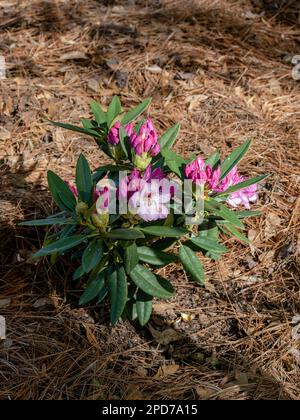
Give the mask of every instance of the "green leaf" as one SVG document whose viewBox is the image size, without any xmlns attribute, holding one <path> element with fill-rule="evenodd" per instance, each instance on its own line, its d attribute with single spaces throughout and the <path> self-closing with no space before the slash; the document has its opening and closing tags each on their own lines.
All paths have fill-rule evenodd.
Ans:
<svg viewBox="0 0 300 420">
<path fill-rule="evenodd" d="M 156 241 L 155 242 L 153 245 L 155 248 L 155 249 L 160 250 L 162 251 L 167 249 L 171 247 L 177 240 L 176 238 L 163 238 L 165 239 L 160 239 Z"/>
<path fill-rule="evenodd" d="M 94 123 L 95 125 L 96 123 L 92 120 L 84 118 L 82 118 L 81 121 L 82 124 L 85 129 L 94 129 L 95 127 Z"/>
<path fill-rule="evenodd" d="M 88 163 L 86 159 L 83 154 L 80 154 L 77 162 L 76 169 L 76 184 L 80 200 L 88 204 L 92 204 L 93 200 L 93 183 L 91 171 Z"/>
<path fill-rule="evenodd" d="M 130 276 L 133 282 L 142 290 L 149 295 L 161 298 L 169 298 L 173 296 L 173 290 L 171 284 L 167 280 L 163 279 L 164 281 L 160 278 L 155 276 L 152 272 L 145 268 L 143 265 L 137 264 L 134 269 L 130 272 Z"/>
<path fill-rule="evenodd" d="M 210 201 L 205 200 L 204 204 L 205 210 L 209 211 L 213 214 L 222 218 L 228 221 L 233 224 L 233 225 L 242 229 L 244 228 L 244 224 L 241 221 L 235 214 L 233 211 L 229 210 L 226 206 L 221 203 L 214 200 L 208 200 Z"/>
<path fill-rule="evenodd" d="M 223 223 L 225 224 L 218 224 L 219 228 L 226 234 L 227 234 L 228 236 L 229 232 L 241 241 L 246 243 L 249 244 L 252 242 L 244 235 L 235 228 L 232 224 L 228 223 Z"/>
<path fill-rule="evenodd" d="M 157 226 L 150 226 L 148 227 L 140 228 L 141 231 L 146 234 L 149 235 L 160 237 L 180 237 L 189 233 L 188 230 L 185 229 L 181 227 L 177 227 Z"/>
<path fill-rule="evenodd" d="M 96 121 L 99 125 L 105 123 L 106 121 L 106 113 L 105 113 L 97 102 L 98 101 L 93 100 L 90 104 L 91 110 L 94 116 Z"/>
<path fill-rule="evenodd" d="M 83 305 L 89 302 L 97 296 L 101 291 L 101 290 L 105 288 L 105 280 L 106 270 L 103 270 L 92 277 L 91 281 L 88 284 L 84 292 L 80 298 L 79 303 L 79 305 Z"/>
<path fill-rule="evenodd" d="M 50 217 L 45 219 L 40 219 L 28 221 L 26 221 L 18 223 L 18 225 L 25 226 L 42 226 L 59 224 L 63 225 L 64 224 L 75 223 L 74 220 L 71 219 L 61 218 Z"/>
<path fill-rule="evenodd" d="M 69 237 L 73 235 L 77 228 L 77 225 L 73 224 L 69 224 L 63 228 L 59 233 L 59 239 L 61 239 Z"/>
<path fill-rule="evenodd" d="M 72 281 L 76 281 L 85 274 L 85 272 L 81 264 L 75 271 L 73 274 L 72 279 Z"/>
<path fill-rule="evenodd" d="M 122 110 L 121 108 L 121 104 L 119 99 L 118 96 L 114 96 L 111 101 L 108 107 L 107 114 L 107 122 L 108 128 L 111 128 L 112 124 L 117 116 L 121 114 Z"/>
<path fill-rule="evenodd" d="M 144 119 L 140 119 L 142 120 L 140 121 L 135 125 L 134 130 L 135 133 L 138 134 L 142 125 L 146 122 L 146 119 L 142 118 Z"/>
<path fill-rule="evenodd" d="M 173 262 L 176 262 L 177 260 L 178 259 L 176 255 L 167 253 L 162 251 L 145 246 L 141 246 L 137 248 L 139 260 L 140 260 L 149 264 L 157 266 L 163 266 Z"/>
<path fill-rule="evenodd" d="M 107 283 L 110 299 L 111 308 L 110 319 L 112 325 L 115 325 L 122 314 L 126 305 L 128 292 L 126 275 L 123 266 L 117 266 L 113 271 L 108 274 Z"/>
<path fill-rule="evenodd" d="M 100 261 L 102 259 L 103 253 L 103 247 L 102 242 L 101 240 L 93 239 L 95 240 L 91 241 L 85 249 L 82 256 L 82 265 L 85 272 L 87 273 L 96 267 L 96 266 Z"/>
<path fill-rule="evenodd" d="M 99 167 L 95 170 L 95 172 L 99 171 L 112 172 L 127 171 L 133 169 L 129 166 L 124 164 L 125 165 L 118 164 L 120 165 L 115 165 L 109 164 L 111 165 L 106 165 Z"/>
<path fill-rule="evenodd" d="M 220 179 L 222 179 L 235 167 L 245 154 L 249 148 L 251 144 L 251 139 L 247 139 L 242 145 L 238 147 L 222 162 L 221 167 L 221 175 Z"/>
<path fill-rule="evenodd" d="M 86 240 L 88 238 L 84 235 L 75 235 L 77 236 L 73 236 L 61 239 L 47 246 L 42 248 L 33 255 L 33 257 L 39 257 L 51 254 L 58 252 L 60 253 L 65 251 L 78 245 Z"/>
<path fill-rule="evenodd" d="M 97 296 L 97 302 L 96 302 L 98 306 L 101 302 L 102 302 L 107 295 L 108 293 L 108 289 L 104 286 L 99 292 Z"/>
<path fill-rule="evenodd" d="M 140 115 L 147 109 L 151 102 L 152 98 L 149 98 L 143 101 L 143 102 L 132 109 L 125 114 L 122 118 L 121 122 L 124 126 L 125 125 L 137 118 Z"/>
<path fill-rule="evenodd" d="M 144 238 L 144 234 L 139 230 L 132 228 L 127 229 L 123 228 L 119 228 L 106 233 L 106 237 L 111 238 L 109 239 L 114 239 L 119 240 L 117 239 L 124 240 L 132 240 Z"/>
<path fill-rule="evenodd" d="M 215 153 L 210 156 L 210 157 L 206 159 L 205 164 L 208 165 L 210 165 L 214 170 L 219 165 L 220 161 L 220 156 L 219 152 L 215 152 Z"/>
<path fill-rule="evenodd" d="M 127 160 L 131 153 L 131 149 L 130 145 L 128 141 L 128 137 L 127 133 L 123 127 L 121 126 L 119 129 L 119 134 L 120 144 L 122 148 L 125 157 Z"/>
<path fill-rule="evenodd" d="M 263 213 L 261 211 L 257 210 L 246 210 L 244 211 L 236 211 L 236 216 L 241 219 L 251 217 L 259 216 Z"/>
<path fill-rule="evenodd" d="M 47 177 L 49 188 L 51 192 L 53 198 L 56 203 L 61 209 L 71 213 L 75 212 L 76 205 L 77 203 L 76 199 L 65 182 L 57 175 L 53 172 L 49 170 L 47 173 Z"/>
<path fill-rule="evenodd" d="M 191 238 L 190 241 L 194 244 L 199 248 L 212 252 L 221 253 L 227 252 L 228 250 L 225 246 L 220 244 L 216 241 L 212 239 L 198 236 L 199 237 Z"/>
<path fill-rule="evenodd" d="M 100 137 L 100 133 L 95 129 L 88 129 L 72 125 L 72 124 L 63 123 L 51 121 L 48 121 L 52 124 L 59 127 L 70 130 L 76 132 L 80 133 L 94 137 Z"/>
<path fill-rule="evenodd" d="M 128 275 L 137 264 L 139 260 L 139 258 L 136 243 L 134 242 L 133 241 L 130 245 L 125 248 L 125 268 Z"/>
<path fill-rule="evenodd" d="M 208 238 L 216 242 L 220 241 L 219 240 L 219 229 L 215 221 L 216 220 L 207 220 L 209 221 L 204 221 L 200 227 L 199 225 L 198 233 L 198 237 L 201 238 Z M 215 260 L 219 260 L 221 257 L 222 253 L 217 252 L 213 252 L 207 251 L 204 255 Z"/>
<path fill-rule="evenodd" d="M 263 175 L 251 178 L 239 183 L 229 187 L 227 190 L 217 195 L 220 196 L 230 194 L 241 189 L 245 188 L 249 186 L 257 183 L 269 176 L 269 174 L 265 174 Z"/>
<path fill-rule="evenodd" d="M 182 245 L 179 250 L 179 257 L 184 268 L 186 272 L 190 275 L 192 279 L 199 283 L 199 284 L 204 285 L 204 273 L 202 265 L 196 254 L 188 247 L 184 245 Z"/>
<path fill-rule="evenodd" d="M 165 165 L 180 178 L 182 177 L 182 166 L 185 164 L 185 160 L 174 152 L 166 148 L 162 149 L 161 150 L 161 155 L 163 156 Z"/>
<path fill-rule="evenodd" d="M 181 124 L 177 123 L 175 125 L 171 127 L 160 137 L 159 142 L 161 149 L 165 149 L 163 148 L 169 149 L 172 147 L 178 135 L 180 129 L 180 125 Z"/>
<path fill-rule="evenodd" d="M 137 293 L 136 300 L 136 307 L 137 315 L 140 325 L 143 326 L 149 321 L 152 311 L 152 296 L 151 296 L 139 289 Z"/>
</svg>

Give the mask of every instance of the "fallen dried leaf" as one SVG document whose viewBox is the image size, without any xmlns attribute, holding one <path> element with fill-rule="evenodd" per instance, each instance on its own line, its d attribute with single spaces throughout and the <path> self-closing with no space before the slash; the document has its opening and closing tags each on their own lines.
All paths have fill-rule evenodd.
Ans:
<svg viewBox="0 0 300 420">
<path fill-rule="evenodd" d="M 280 217 L 277 215 L 273 213 L 269 213 L 266 218 L 265 225 L 264 234 L 265 238 L 269 238 L 275 236 L 278 231 L 282 221 Z"/>
<path fill-rule="evenodd" d="M 11 299 L 9 298 L 3 298 L 5 299 L 0 299 L 0 308 L 4 308 L 10 305 L 11 301 Z"/>
<path fill-rule="evenodd" d="M 185 322 L 190 322 L 195 318 L 195 314 L 189 313 L 191 314 L 184 313 L 180 313 L 181 319 Z"/>
<path fill-rule="evenodd" d="M 176 364 L 172 364 L 170 365 L 166 365 L 160 366 L 157 372 L 154 377 L 157 378 L 163 377 L 174 374 L 180 369 L 180 366 Z"/>
<path fill-rule="evenodd" d="M 4 128 L 5 127 L 0 127 L 0 140 L 9 140 L 11 137 L 11 132 Z"/>
<path fill-rule="evenodd" d="M 150 66 L 146 67 L 146 70 L 152 73 L 156 73 L 157 74 L 162 73 L 163 69 L 157 65 L 152 65 L 154 66 Z"/>
<path fill-rule="evenodd" d="M 98 79 L 96 78 L 93 78 L 89 79 L 87 84 L 90 89 L 97 93 L 99 93 L 100 88 L 100 84 Z"/>
<path fill-rule="evenodd" d="M 171 328 L 168 328 L 162 331 L 155 330 L 150 324 L 149 327 L 151 333 L 153 337 L 156 342 L 162 345 L 167 345 L 173 342 L 180 340 L 182 337 L 178 332 Z"/>
<path fill-rule="evenodd" d="M 146 398 L 144 394 L 142 393 L 137 385 L 130 384 L 128 387 L 127 391 L 126 400 L 145 400 Z"/>
<path fill-rule="evenodd" d="M 84 60 L 88 58 L 84 52 L 80 51 L 71 51 L 71 52 L 63 54 L 60 58 L 60 60 Z"/>
<path fill-rule="evenodd" d="M 193 111 L 197 108 L 200 103 L 208 99 L 209 96 L 203 94 L 199 94 L 197 95 L 193 95 L 187 96 L 186 100 L 184 101 L 187 103 L 189 103 L 188 110 L 188 112 L 192 112 Z"/>
<path fill-rule="evenodd" d="M 200 399 L 207 399 L 212 396 L 215 392 L 214 390 L 204 387 L 198 386 L 200 387 L 196 387 L 196 392 Z"/>
<path fill-rule="evenodd" d="M 5 340 L 6 338 L 6 321 L 4 317 L 2 316 L 0 316 L 0 338 L 1 340 Z"/>
<path fill-rule="evenodd" d="M 34 302 L 33 307 L 37 309 L 38 308 L 48 305 L 52 305 L 52 300 L 46 297 L 44 297 L 39 299 Z"/>
</svg>

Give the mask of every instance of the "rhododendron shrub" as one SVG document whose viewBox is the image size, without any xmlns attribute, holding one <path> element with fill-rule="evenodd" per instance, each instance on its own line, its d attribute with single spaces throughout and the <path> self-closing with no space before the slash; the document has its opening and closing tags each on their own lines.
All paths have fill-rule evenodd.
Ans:
<svg viewBox="0 0 300 420">
<path fill-rule="evenodd" d="M 217 152 L 205 159 L 201 156 L 185 158 L 171 150 L 179 131 L 179 124 L 175 124 L 160 136 L 150 118 L 141 118 L 150 103 L 149 99 L 124 114 L 118 97 L 114 97 L 105 112 L 95 100 L 91 103 L 92 120 L 82 119 L 82 127 L 56 122 L 52 124 L 93 137 L 102 151 L 111 159 L 113 163 L 92 170 L 82 153 L 78 158 L 74 180 L 64 180 L 52 171 L 48 171 L 48 185 L 54 200 L 60 212 L 42 220 L 26 221 L 23 225 L 53 225 L 54 234 L 48 235 L 43 247 L 35 253 L 34 257 L 53 255 L 71 258 L 79 263 L 73 275 L 73 280 L 85 288 L 78 304 L 84 305 L 92 301 L 99 304 L 107 297 L 110 305 L 110 320 L 113 325 L 121 318 L 138 319 L 141 325 L 145 325 L 151 316 L 153 298 L 169 299 L 174 296 L 174 290 L 169 280 L 157 273 L 157 269 L 180 261 L 188 277 L 200 285 L 205 285 L 205 274 L 197 252 L 217 261 L 228 249 L 220 242 L 225 236 L 233 236 L 247 243 L 247 236 L 242 233 L 245 228 L 243 219 L 260 213 L 249 208 L 258 198 L 257 185 L 266 175 L 248 178 L 238 172 L 237 166 L 251 144 L 249 139 L 230 153 L 223 161 Z"/>
</svg>

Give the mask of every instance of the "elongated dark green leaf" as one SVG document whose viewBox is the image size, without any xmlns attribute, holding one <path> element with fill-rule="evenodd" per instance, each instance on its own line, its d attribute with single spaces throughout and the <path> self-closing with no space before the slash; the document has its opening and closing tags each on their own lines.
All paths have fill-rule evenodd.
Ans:
<svg viewBox="0 0 300 420">
<path fill-rule="evenodd" d="M 171 127 L 160 137 L 159 142 L 160 145 L 162 149 L 164 148 L 169 149 L 171 148 L 176 140 L 177 137 L 180 129 L 180 125 L 181 124 L 177 123 L 175 125 Z"/>
<path fill-rule="evenodd" d="M 219 152 L 215 152 L 215 153 L 210 156 L 210 157 L 206 159 L 205 163 L 207 164 L 205 165 L 210 165 L 214 170 L 219 165 L 220 161 L 220 156 Z"/>
<path fill-rule="evenodd" d="M 122 317 L 124 320 L 128 319 L 132 321 L 134 321 L 137 317 L 136 301 L 134 297 L 132 298 L 131 298 L 127 301 Z"/>
<path fill-rule="evenodd" d="M 161 155 L 163 156 L 164 160 L 164 164 L 173 172 L 180 178 L 182 177 L 182 168 L 185 163 L 185 160 L 174 152 L 166 148 L 162 149 L 161 150 Z"/>
<path fill-rule="evenodd" d="M 76 169 L 76 184 L 80 200 L 88 204 L 91 204 L 93 200 L 93 183 L 91 171 L 88 163 L 86 159 L 83 154 L 80 154 L 77 162 Z"/>
<path fill-rule="evenodd" d="M 235 167 L 245 154 L 249 148 L 251 144 L 251 139 L 247 139 L 242 145 L 238 147 L 222 162 L 221 167 L 221 178 L 219 179 L 222 179 Z"/>
<path fill-rule="evenodd" d="M 95 239 L 91 241 L 85 249 L 82 256 L 82 265 L 85 272 L 87 273 L 96 267 L 96 266 L 100 261 L 102 259 L 103 253 L 103 248 L 102 241 Z"/>
<path fill-rule="evenodd" d="M 235 228 L 232 224 L 228 223 L 223 223 L 225 224 L 218 224 L 219 228 L 225 233 L 228 235 L 230 235 L 230 233 L 240 240 L 241 241 L 246 243 L 249 244 L 251 243 L 249 239 Z"/>
<path fill-rule="evenodd" d="M 75 210 L 77 202 L 73 194 L 70 190 L 66 183 L 57 175 L 53 172 L 49 170 L 47 173 L 47 177 L 49 188 L 51 192 L 53 198 L 56 203 L 61 209 L 66 211 L 72 214 Z"/>
<path fill-rule="evenodd" d="M 155 226 L 151 226 L 147 227 L 141 228 L 139 229 L 145 234 L 159 237 L 179 237 L 187 234 L 188 232 L 186 229 L 179 227 L 156 226 Z"/>
<path fill-rule="evenodd" d="M 167 253 L 156 249 L 145 246 L 141 246 L 137 248 L 139 260 L 140 260 L 149 264 L 157 266 L 163 266 L 176 261 L 178 259 L 176 255 Z"/>
<path fill-rule="evenodd" d="M 119 99 L 118 96 L 114 96 L 111 101 L 108 107 L 108 109 L 106 115 L 108 128 L 111 128 L 111 126 L 117 116 L 121 114 L 122 110 L 121 108 L 121 104 Z"/>
<path fill-rule="evenodd" d="M 210 201 L 205 200 L 204 204 L 205 210 L 206 210 L 217 216 L 221 217 L 221 218 L 226 220 L 233 224 L 233 225 L 242 229 L 244 229 L 244 225 L 239 218 L 235 215 L 234 211 L 229 210 L 226 206 L 221 203 L 214 200 L 208 200 Z"/>
<path fill-rule="evenodd" d="M 76 246 L 86 240 L 86 236 L 84 235 L 75 235 L 77 236 L 73 236 L 61 239 L 47 246 L 42 248 L 33 255 L 33 257 L 39 257 L 51 254 L 58 252 L 60 253 Z"/>
<path fill-rule="evenodd" d="M 125 268 L 128 275 L 137 264 L 139 260 L 139 258 L 136 243 L 134 242 L 133 241 L 130 245 L 125 248 Z"/>
<path fill-rule="evenodd" d="M 128 138 L 127 134 L 125 130 L 122 126 L 119 129 L 119 135 L 120 143 L 125 157 L 127 160 L 131 153 L 129 142 L 128 141 L 127 142 Z"/>
<path fill-rule="evenodd" d="M 104 300 L 108 293 L 108 288 L 104 286 L 99 292 L 97 296 L 97 305 L 98 305 Z"/>
<path fill-rule="evenodd" d="M 203 268 L 201 263 L 196 254 L 188 247 L 184 245 L 182 245 L 179 250 L 179 257 L 183 266 L 185 270 L 190 276 L 191 278 L 197 282 L 202 285 L 204 285 L 205 279 Z"/>
<path fill-rule="evenodd" d="M 208 220 L 203 223 L 199 228 L 198 233 L 198 237 L 201 238 L 208 238 L 216 242 L 220 241 L 219 240 L 219 229 L 215 221 L 216 220 Z M 205 254 L 206 256 L 215 260 L 219 260 L 221 258 L 222 254 L 223 253 L 207 251 Z"/>
<path fill-rule="evenodd" d="M 74 281 L 74 282 L 80 279 L 80 277 L 82 277 L 85 273 L 84 269 L 83 268 L 81 264 L 74 272 L 72 277 L 72 281 Z"/>
<path fill-rule="evenodd" d="M 143 326 L 149 321 L 152 311 L 152 296 L 151 296 L 139 289 L 137 293 L 136 300 L 136 307 L 137 315 L 140 325 Z"/>
<path fill-rule="evenodd" d="M 173 296 L 172 288 L 171 285 L 166 283 L 166 279 L 164 283 L 150 271 L 142 265 L 137 264 L 133 270 L 131 271 L 130 276 L 133 282 L 142 290 L 146 293 L 152 296 L 163 298 L 168 298 Z"/>
<path fill-rule="evenodd" d="M 155 247 L 155 249 L 163 251 L 163 250 L 167 250 L 169 248 L 175 243 L 177 239 L 175 238 L 163 238 L 165 239 L 160 239 L 153 244 L 153 247 Z"/>
<path fill-rule="evenodd" d="M 82 118 L 81 121 L 82 124 L 84 129 L 96 129 L 94 128 L 98 126 L 96 125 L 95 127 L 96 122 L 92 120 L 84 118 Z"/>
<path fill-rule="evenodd" d="M 243 211 L 238 211 L 236 212 L 236 216 L 241 219 L 245 218 L 258 216 L 262 214 L 262 212 L 258 210 L 247 210 Z"/>
<path fill-rule="evenodd" d="M 106 165 L 99 167 L 95 170 L 95 172 L 99 171 L 112 172 L 127 171 L 133 169 L 128 165 L 123 164 L 125 165 L 118 164 L 120 165 Z"/>
<path fill-rule="evenodd" d="M 244 181 L 229 187 L 227 190 L 220 194 L 218 195 L 220 196 L 227 195 L 244 188 L 254 184 L 256 184 L 267 177 L 270 174 L 265 174 L 263 175 L 248 179 Z"/>
<path fill-rule="evenodd" d="M 73 224 L 69 224 L 63 228 L 59 233 L 59 239 L 67 238 L 68 237 L 72 236 L 75 232 L 77 228 L 77 225 Z"/>
<path fill-rule="evenodd" d="M 110 317 L 111 324 L 115 325 L 122 314 L 124 310 L 127 300 L 128 291 L 127 282 L 125 271 L 122 266 L 117 266 L 113 271 L 108 274 L 107 280 L 107 284 L 109 291 L 111 308 Z"/>
<path fill-rule="evenodd" d="M 220 244 L 216 241 L 212 239 L 198 236 L 199 237 L 191 238 L 190 241 L 194 244 L 198 247 L 198 248 L 206 250 L 215 253 L 213 252 L 222 253 L 227 252 L 228 250 L 225 246 Z"/>
<path fill-rule="evenodd" d="M 89 302 L 97 296 L 105 287 L 105 280 L 106 270 L 103 270 L 92 277 L 91 281 L 88 284 L 84 292 L 80 298 L 79 303 L 79 305 L 83 305 Z"/>
<path fill-rule="evenodd" d="M 151 102 L 152 98 L 148 98 L 138 105 L 126 113 L 123 117 L 121 121 L 122 124 L 125 125 L 137 118 L 140 115 L 147 109 Z"/>
<path fill-rule="evenodd" d="M 59 218 L 49 217 L 51 218 L 44 219 L 40 219 L 28 221 L 26 221 L 18 223 L 19 225 L 24 226 L 42 226 L 59 224 L 64 225 L 62 224 L 76 223 L 71 219 L 63 218 Z"/>
<path fill-rule="evenodd" d="M 95 129 L 88 129 L 72 125 L 73 124 L 62 123 L 60 122 L 48 121 L 52 124 L 59 127 L 70 130 L 76 132 L 77 132 L 94 137 L 100 137 L 100 133 Z"/>
<path fill-rule="evenodd" d="M 95 118 L 95 119 L 98 124 L 102 124 L 106 122 L 106 113 L 105 113 L 97 102 L 98 101 L 92 100 L 91 105 L 90 103 L 91 110 Z"/>
<path fill-rule="evenodd" d="M 127 229 L 123 228 L 119 228 L 106 233 L 106 237 L 111 238 L 109 239 L 132 240 L 144 238 L 144 234 L 139 230 L 132 228 Z"/>
</svg>

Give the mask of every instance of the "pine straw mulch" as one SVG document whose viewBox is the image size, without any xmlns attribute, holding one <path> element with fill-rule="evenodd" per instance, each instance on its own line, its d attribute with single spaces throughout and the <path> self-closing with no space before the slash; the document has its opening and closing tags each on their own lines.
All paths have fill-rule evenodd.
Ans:
<svg viewBox="0 0 300 420">
<path fill-rule="evenodd" d="M 0 7 L 0 54 L 5 56 L 8 67 L 7 79 L 0 81 L 1 264 L 0 291 L 0 312 L 7 321 L 7 339 L 0 342 L 0 399 L 8 399 L 245 399 L 299 399 L 300 364 L 299 325 L 300 304 L 299 253 L 299 154 L 300 100 L 299 83 L 291 77 L 291 58 L 299 52 L 300 38 L 296 2 L 282 2 L 282 10 L 269 8 L 270 2 L 256 2 L 227 0 L 121 1 L 72 0 L 68 1 L 3 0 Z M 30 254 L 41 245 L 44 233 L 42 229 L 19 228 L 16 224 L 19 219 L 43 216 L 54 210 L 46 186 L 45 171 L 48 167 L 71 180 L 77 155 L 83 151 L 95 168 L 105 160 L 93 142 L 78 135 L 53 128 L 45 122 L 47 118 L 74 123 L 88 114 L 88 103 L 95 97 L 105 106 L 114 93 L 120 94 L 123 104 L 130 107 L 147 96 L 153 96 L 151 114 L 160 132 L 179 119 L 183 125 L 176 149 L 187 156 L 190 152 L 208 154 L 220 147 L 224 155 L 248 137 L 253 138 L 252 152 L 243 160 L 241 167 L 244 172 L 253 176 L 267 172 L 271 175 L 262 187 L 258 207 L 263 207 L 263 216 L 248 222 L 248 233 L 253 242 L 251 248 L 233 240 L 226 241 L 230 251 L 220 262 L 211 262 L 203 258 L 209 283 L 206 289 L 196 287 L 185 278 L 179 266 L 171 265 L 160 271 L 170 278 L 177 290 L 177 297 L 167 302 L 156 302 L 153 319 L 145 329 L 125 321 L 114 328 L 109 327 L 105 307 L 76 308 L 81 289 L 70 283 L 72 264 L 50 266 L 47 261 L 29 262 Z"/>
</svg>

